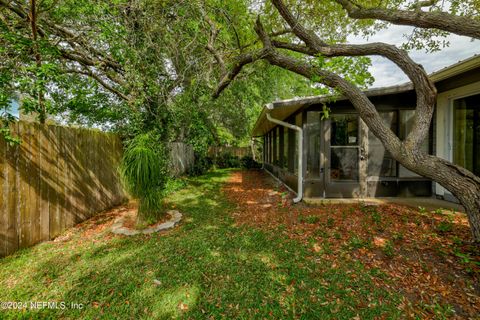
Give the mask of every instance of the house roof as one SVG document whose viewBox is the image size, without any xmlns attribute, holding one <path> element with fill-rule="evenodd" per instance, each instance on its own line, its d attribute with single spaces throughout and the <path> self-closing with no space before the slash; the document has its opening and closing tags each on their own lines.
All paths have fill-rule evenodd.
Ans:
<svg viewBox="0 0 480 320">
<path fill-rule="evenodd" d="M 320 95 L 322 96 L 296 97 L 291 99 L 274 101 L 264 107 L 256 123 L 252 132 L 253 137 L 263 136 L 277 125 L 267 120 L 266 115 L 268 110 L 272 117 L 280 120 L 284 120 L 299 110 L 309 106 L 329 102 L 335 96 L 329 95 Z M 461 74 L 470 70 L 480 67 L 480 55 L 475 55 L 467 59 L 461 61 L 432 73 L 429 76 L 432 81 L 436 83 Z M 369 97 L 389 95 L 412 91 L 414 88 L 411 82 L 398 85 L 376 88 L 365 90 L 364 93 Z M 348 100 L 343 96 L 335 97 L 335 101 Z"/>
</svg>

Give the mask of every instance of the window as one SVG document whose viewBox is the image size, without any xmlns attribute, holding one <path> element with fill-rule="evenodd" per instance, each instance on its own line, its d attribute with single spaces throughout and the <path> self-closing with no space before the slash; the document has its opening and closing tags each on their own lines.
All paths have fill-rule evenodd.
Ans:
<svg viewBox="0 0 480 320">
<path fill-rule="evenodd" d="M 454 100 L 453 105 L 453 162 L 471 171 L 478 176 L 480 175 L 480 94 Z"/>
<path fill-rule="evenodd" d="M 390 154 L 385 148 L 380 140 L 374 135 L 372 131 L 369 131 L 368 136 L 368 176 L 385 177 L 396 177 L 397 173 L 396 162 Z M 397 132 L 397 112 L 394 111 L 390 112 L 384 112 L 380 113 L 381 117 L 387 126 L 395 133 Z"/>
<path fill-rule="evenodd" d="M 314 111 L 316 112 L 309 111 L 307 113 L 306 134 L 305 134 L 307 142 L 307 163 L 306 178 L 316 178 L 320 177 L 320 140 L 322 139 L 321 130 L 321 116 L 320 112 Z"/>
<path fill-rule="evenodd" d="M 331 146 L 354 146 L 358 145 L 358 138 L 359 134 L 358 129 L 358 117 L 355 115 L 333 115 L 331 125 Z"/>
<path fill-rule="evenodd" d="M 331 180 L 351 180 L 358 181 L 359 177 L 358 157 L 359 153 L 359 123 L 357 115 L 331 115 L 330 142 L 330 176 Z"/>
</svg>

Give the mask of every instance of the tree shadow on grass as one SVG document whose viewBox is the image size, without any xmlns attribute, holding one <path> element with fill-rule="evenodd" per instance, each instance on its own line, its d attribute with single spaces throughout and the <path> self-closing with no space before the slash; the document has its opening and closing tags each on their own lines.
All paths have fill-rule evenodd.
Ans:
<svg viewBox="0 0 480 320">
<path fill-rule="evenodd" d="M 269 233 L 244 226 L 240 227 L 234 225 L 229 213 L 235 205 L 226 201 L 220 192 L 221 183 L 225 180 L 226 174 L 222 173 L 195 188 L 190 187 L 173 194 L 170 199 L 186 217 L 181 226 L 164 234 L 144 235 L 129 237 L 97 238 L 93 241 L 66 243 L 62 254 L 52 254 L 43 260 L 36 262 L 32 254 L 29 267 L 33 275 L 30 280 L 42 284 L 32 288 L 27 292 L 21 290 L 27 283 L 19 283 L 9 298 L 48 301 L 54 300 L 84 304 L 84 309 L 48 310 L 29 310 L 23 315 L 27 317 L 108 318 L 194 318 L 203 319 L 209 316 L 216 318 L 294 318 L 300 316 L 314 318 L 353 318 L 358 312 L 357 303 L 373 290 L 367 278 L 360 276 L 350 281 L 365 291 L 359 298 L 354 298 L 344 285 L 348 270 L 318 263 L 308 258 L 311 254 L 306 247 L 279 234 Z M 359 313 L 368 317 L 379 316 L 386 311 L 385 307 L 376 306 Z M 379 289 L 371 298 L 385 298 L 386 293 Z"/>
</svg>

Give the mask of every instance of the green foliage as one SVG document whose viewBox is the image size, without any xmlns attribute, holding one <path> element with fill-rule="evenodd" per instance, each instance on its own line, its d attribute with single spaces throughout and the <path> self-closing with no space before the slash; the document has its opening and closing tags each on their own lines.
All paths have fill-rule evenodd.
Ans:
<svg viewBox="0 0 480 320">
<path fill-rule="evenodd" d="M 0 66 L 0 136 L 10 145 L 18 144 L 20 141 L 18 138 L 13 136 L 10 130 L 10 124 L 16 120 L 16 118 L 13 114 L 12 108 L 12 104 L 13 100 L 16 100 L 12 88 L 8 85 L 8 81 L 10 81 L 12 76 L 7 69 L 4 73 Z"/>
<path fill-rule="evenodd" d="M 324 120 L 329 119 L 331 111 L 331 109 L 325 104 L 323 104 L 322 107 L 321 116 L 321 120 Z"/>
<path fill-rule="evenodd" d="M 436 230 L 441 233 L 447 233 L 452 231 L 453 229 L 453 221 L 452 217 L 448 216 L 446 216 L 446 219 L 441 221 L 441 222 L 437 225 Z"/>
<path fill-rule="evenodd" d="M 0 112 L 0 136 L 10 145 L 15 145 L 20 143 L 20 139 L 12 134 L 10 128 L 10 124 L 14 122 L 16 118 L 11 112 L 10 99 L 0 93 L 0 108 L 2 108 Z"/>
<path fill-rule="evenodd" d="M 335 221 L 333 217 L 328 217 L 327 222 L 326 224 L 328 228 L 333 228 L 335 225 Z"/>
<path fill-rule="evenodd" d="M 317 216 L 312 215 L 308 216 L 301 216 L 299 219 L 300 222 L 302 223 L 313 224 L 317 224 L 320 220 L 321 219 Z"/>
<path fill-rule="evenodd" d="M 391 258 L 395 255 L 395 252 L 393 242 L 389 240 L 388 239 L 385 243 L 385 244 L 382 249 L 382 250 L 386 257 Z"/>
<path fill-rule="evenodd" d="M 166 149 L 163 145 L 157 134 L 153 132 L 139 135 L 127 143 L 122 160 L 121 171 L 123 180 L 127 189 L 131 195 L 139 199 L 139 212 L 138 217 L 140 221 L 154 220 L 160 216 L 163 205 L 162 201 L 164 188 L 168 179 Z"/>
<path fill-rule="evenodd" d="M 426 214 L 427 212 L 426 208 L 421 206 L 418 206 L 419 213 L 422 214 Z"/>
<path fill-rule="evenodd" d="M 355 235 L 349 239 L 349 241 L 347 247 L 351 249 L 356 249 L 368 247 L 370 246 L 370 243 Z"/>
<path fill-rule="evenodd" d="M 187 182 L 185 179 L 170 177 L 167 181 L 167 182 L 164 189 L 164 194 L 165 196 L 173 193 L 177 191 L 181 190 L 187 186 Z"/>
<path fill-rule="evenodd" d="M 190 176 L 199 176 L 205 174 L 211 169 L 213 165 L 213 159 L 200 153 L 195 153 L 195 159 L 194 164 L 187 174 Z"/>
<path fill-rule="evenodd" d="M 230 153 L 226 152 L 219 155 L 214 159 L 214 163 L 217 167 L 222 169 L 227 168 L 240 168 L 241 164 L 240 159 L 236 156 L 235 156 Z"/>
<path fill-rule="evenodd" d="M 39 26 L 44 34 L 36 42 L 32 40 L 30 25 L 24 19 L 2 6 L 0 24 L 0 103 L 3 95 L 22 94 L 22 111 L 28 113 L 40 111 L 37 95 L 44 92 L 47 112 L 58 122 L 116 131 L 129 138 L 153 130 L 160 130 L 167 141 L 185 141 L 193 146 L 196 153 L 206 156 L 209 145 L 247 145 L 255 122 L 264 104 L 274 100 L 330 93 L 336 93 L 318 84 L 320 77 L 307 79 L 281 68 L 273 68 L 263 60 L 244 67 L 243 71 L 218 99 L 211 99 L 213 89 L 223 75 L 214 56 L 205 49 L 212 37 L 212 26 L 217 29 L 214 46 L 229 68 L 234 61 L 229 59 L 242 52 L 258 49 L 261 45 L 253 28 L 254 19 L 260 14 L 268 32 L 284 29 L 284 21 L 269 1 L 235 0 L 176 1 L 172 0 L 130 0 L 100 1 L 47 0 L 38 2 Z M 352 20 L 335 1 L 287 0 L 287 4 L 308 28 L 315 31 L 327 43 L 344 43 L 350 35 L 370 36 L 386 26 L 372 20 Z M 343 57 L 329 58 L 322 56 L 304 58 L 301 54 L 284 52 L 319 67 L 336 73 L 362 88 L 368 87 L 374 81 L 368 71 L 371 62 L 368 57 Z M 449 5 L 438 2 L 431 10 L 446 9 L 453 13 L 475 17 L 478 12 L 478 1 L 452 0 Z M 418 30 L 418 34 L 410 38 L 410 47 L 436 48 L 435 30 Z M 414 0 L 362 1 L 358 3 L 367 7 L 410 7 Z M 16 8 L 29 12 L 26 2 L 14 1 Z M 71 31 L 75 36 L 66 35 L 56 29 L 54 25 Z M 36 64 L 34 48 L 38 48 L 42 64 Z M 284 34 L 278 40 L 293 41 L 293 34 Z M 322 118 L 328 118 L 329 110 L 324 110 Z M 5 137 L 9 139 L 8 132 L 4 131 Z"/>
<path fill-rule="evenodd" d="M 359 87 L 365 89 L 373 83 L 374 79 L 369 72 L 368 68 L 371 66 L 371 59 L 368 57 L 341 57 L 327 58 L 319 54 L 313 61 L 313 65 L 321 69 L 336 73 Z M 322 79 L 316 76 L 311 79 L 314 82 L 320 82 Z"/>
<path fill-rule="evenodd" d="M 257 169 L 261 168 L 261 164 L 254 160 L 252 156 L 248 155 L 246 155 L 240 159 L 241 167 L 247 169 Z"/>
</svg>

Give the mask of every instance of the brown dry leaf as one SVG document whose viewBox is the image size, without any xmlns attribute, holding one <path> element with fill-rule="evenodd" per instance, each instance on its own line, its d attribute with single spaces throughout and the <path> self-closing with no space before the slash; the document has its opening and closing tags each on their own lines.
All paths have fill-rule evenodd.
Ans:
<svg viewBox="0 0 480 320">
<path fill-rule="evenodd" d="M 378 286 L 393 292 L 403 292 L 406 300 L 402 307 L 422 317 L 431 318 L 436 316 L 422 309 L 422 304 L 450 304 L 463 313 L 457 316 L 464 318 L 475 318 L 480 312 L 480 293 L 467 283 L 480 283 L 480 251 L 469 245 L 470 232 L 466 216 L 462 214 L 455 214 L 452 231 L 447 233 L 439 233 L 437 227 L 441 220 L 433 214 L 419 214 L 418 209 L 393 204 L 363 207 L 359 205 L 329 204 L 312 208 L 303 204 L 290 205 L 293 196 L 285 187 L 281 186 L 265 173 L 255 170 L 234 172 L 221 191 L 236 205 L 236 212 L 241 214 L 233 216 L 236 224 L 278 232 L 279 227 L 283 228 L 281 234 L 289 238 L 301 241 L 314 252 L 320 252 L 322 247 L 318 244 L 328 243 L 331 252 L 322 256 L 322 260 L 330 261 L 332 268 L 341 267 L 344 260 L 358 260 L 368 269 L 380 269 L 387 277 L 373 277 L 372 281 Z M 345 249 L 352 241 L 352 235 L 364 243 L 371 243 L 374 245 L 359 248 Z M 300 223 L 301 219 L 308 216 L 316 216 L 319 223 Z M 387 256 L 386 241 L 394 247 L 393 256 Z M 470 263 L 465 263 L 457 256 L 458 252 L 468 255 Z M 380 218 L 374 218 L 371 210 L 381 213 Z M 312 238 L 317 241 L 310 245 Z M 433 300 L 441 296 L 439 301 Z M 281 207 L 286 203 L 286 208 Z"/>
</svg>

